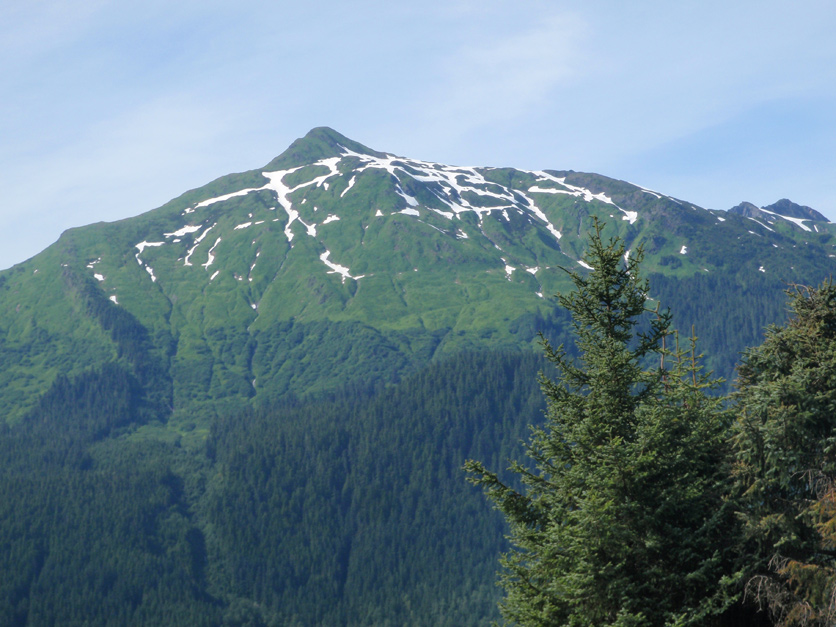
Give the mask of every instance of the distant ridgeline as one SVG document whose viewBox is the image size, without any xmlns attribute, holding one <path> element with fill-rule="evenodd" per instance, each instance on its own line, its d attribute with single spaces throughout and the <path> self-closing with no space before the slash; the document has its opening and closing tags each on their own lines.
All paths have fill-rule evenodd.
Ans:
<svg viewBox="0 0 836 627">
<path fill-rule="evenodd" d="M 0 624 L 100 623 L 167 624 L 483 624 L 496 616 L 495 557 L 504 545 L 504 524 L 458 471 L 467 456 L 501 467 L 541 415 L 539 331 L 558 344 L 567 337 L 569 321 L 551 296 L 570 287 L 566 271 L 592 272 L 581 259 L 593 215 L 605 222 L 604 235 L 624 238 L 630 256 L 642 246 L 651 287 L 648 307 L 671 307 L 676 328 L 695 331 L 710 368 L 732 380 L 740 351 L 761 341 L 764 327 L 785 320 L 784 285 L 818 282 L 836 271 L 836 227 L 818 213 L 785 200 L 761 209 L 745 203 L 728 212 L 711 210 L 602 175 L 564 171 L 446 166 L 374 151 L 329 129 L 312 130 L 264 168 L 220 178 L 136 218 L 72 229 L 34 258 L 0 273 L 0 401 L 6 425 L 0 432 L 0 547 L 0 569 L 13 575 L 0 581 Z"/>
</svg>

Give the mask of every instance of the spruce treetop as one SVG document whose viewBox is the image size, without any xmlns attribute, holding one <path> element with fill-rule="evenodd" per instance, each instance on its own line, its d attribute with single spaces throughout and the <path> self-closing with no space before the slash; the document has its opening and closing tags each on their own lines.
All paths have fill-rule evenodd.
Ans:
<svg viewBox="0 0 836 627">
<path fill-rule="evenodd" d="M 578 357 L 545 343 L 546 356 L 557 366 L 557 379 L 541 379 L 548 409 L 545 425 L 533 429 L 527 453 L 534 467 L 517 461 L 510 464 L 525 489 L 517 491 L 475 460 L 465 464 L 473 483 L 482 486 L 510 523 L 513 548 L 502 559 L 500 582 L 507 594 L 500 606 L 505 619 L 520 625 L 671 625 L 702 624 L 710 614 L 724 610 L 717 588 L 724 557 L 717 540 L 726 519 L 722 512 L 725 413 L 718 400 L 704 395 L 713 382 L 702 372 L 692 345 L 690 351 L 665 348 L 670 332 L 670 314 L 647 306 L 648 283 L 640 276 L 641 247 L 628 255 L 621 240 L 602 241 L 602 225 L 595 221 L 585 261 L 594 269 L 586 276 L 572 272 L 574 291 L 558 300 L 572 315 Z"/>
</svg>

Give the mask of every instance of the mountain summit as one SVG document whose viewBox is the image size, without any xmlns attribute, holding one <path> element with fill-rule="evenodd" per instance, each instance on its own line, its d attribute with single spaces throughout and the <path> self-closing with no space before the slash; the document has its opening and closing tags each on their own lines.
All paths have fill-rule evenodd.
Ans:
<svg viewBox="0 0 836 627">
<path fill-rule="evenodd" d="M 828 222 L 827 218 L 819 212 L 807 206 L 799 205 L 787 199 L 781 199 L 775 203 L 762 208 L 757 207 L 751 203 L 745 202 L 730 209 L 729 212 L 741 216 L 766 220 L 772 224 L 776 219 L 781 218 L 787 219 L 791 221 L 796 220 L 800 220 L 799 225 L 805 220 L 810 220 L 820 222 Z"/>
</svg>

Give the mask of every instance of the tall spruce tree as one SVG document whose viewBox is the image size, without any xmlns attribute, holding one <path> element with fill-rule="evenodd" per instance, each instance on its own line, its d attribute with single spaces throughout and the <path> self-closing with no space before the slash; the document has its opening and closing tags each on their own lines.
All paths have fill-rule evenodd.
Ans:
<svg viewBox="0 0 836 627">
<path fill-rule="evenodd" d="M 836 432 L 836 286 L 829 281 L 816 288 L 793 286 L 789 289 L 791 317 L 784 326 L 768 328 L 763 344 L 746 352 L 740 366 L 736 399 L 738 418 L 734 426 L 735 474 L 740 500 L 744 542 L 740 552 L 745 558 L 738 575 L 745 585 L 749 595 L 768 608 L 777 625 L 833 625 L 836 620 Z"/>
<path fill-rule="evenodd" d="M 558 379 L 541 381 L 548 405 L 547 420 L 543 428 L 534 428 L 527 452 L 535 468 L 513 461 L 510 470 L 517 474 L 524 489 L 517 491 L 475 460 L 464 465 L 473 483 L 481 485 L 509 521 L 513 548 L 502 557 L 500 583 L 507 593 L 499 608 L 508 621 L 523 625 L 619 626 L 704 624 L 724 608 L 717 588 L 725 559 L 723 529 L 727 519 L 724 507 L 727 416 L 719 400 L 704 393 L 713 383 L 702 372 L 692 348 L 682 352 L 671 333 L 669 314 L 648 308 L 648 283 L 640 278 L 641 248 L 627 256 L 620 240 L 602 241 L 602 226 L 596 221 L 584 260 L 595 269 L 586 276 L 571 272 L 574 291 L 557 299 L 572 314 L 578 357 L 574 360 L 562 349 L 545 344 L 546 356 L 557 366 Z"/>
</svg>

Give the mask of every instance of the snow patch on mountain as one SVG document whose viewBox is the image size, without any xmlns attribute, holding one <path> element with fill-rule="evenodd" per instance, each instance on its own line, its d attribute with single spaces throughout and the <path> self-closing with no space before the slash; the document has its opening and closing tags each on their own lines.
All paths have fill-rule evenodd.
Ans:
<svg viewBox="0 0 836 627">
<path fill-rule="evenodd" d="M 365 275 L 359 275 L 355 277 L 351 276 L 349 268 L 331 262 L 328 259 L 331 253 L 327 250 L 320 255 L 320 260 L 332 270 L 328 274 L 336 273 L 341 275 L 341 283 L 345 283 L 346 278 L 350 278 L 356 280 L 362 279 Z"/>
<path fill-rule="evenodd" d="M 813 232 L 810 228 L 803 223 L 810 220 L 805 219 L 797 218 L 786 216 L 761 208 L 760 211 L 776 216 L 791 222 L 795 224 L 803 230 L 809 232 Z"/>
<path fill-rule="evenodd" d="M 206 263 L 201 265 L 208 270 L 208 267 L 214 262 L 215 258 L 214 251 L 218 244 L 222 241 L 222 237 L 218 237 L 216 241 L 213 245 L 208 252 L 208 257 Z"/>
<path fill-rule="evenodd" d="M 141 254 L 145 248 L 150 247 L 156 247 L 163 246 L 166 242 L 150 242 L 144 241 L 139 243 L 135 246 L 139 251 L 137 255 Z"/>
<path fill-rule="evenodd" d="M 176 231 L 169 233 L 164 233 L 165 238 L 176 237 L 182 237 L 188 234 L 198 231 L 202 228 L 202 225 L 187 225 Z"/>
<path fill-rule="evenodd" d="M 749 219 L 766 229 L 774 233 L 775 231 L 765 224 L 754 218 L 748 217 L 746 218 Z"/>
<path fill-rule="evenodd" d="M 316 232 L 315 225 L 308 225 L 300 219 L 299 212 L 293 209 L 291 200 L 289 198 L 290 194 L 302 188 L 312 186 L 328 189 L 327 178 L 340 175 L 337 166 L 342 157 L 332 157 L 315 162 L 314 166 L 325 166 L 329 169 L 328 173 L 319 176 L 291 188 L 282 181 L 287 175 L 300 170 L 303 166 L 280 171 L 262 173 L 270 182 L 261 189 L 269 189 L 275 192 L 279 203 L 288 215 L 288 221 L 283 232 L 290 243 L 294 236 L 291 228 L 292 223 L 297 220 L 304 225 L 309 235 L 314 236 Z"/>
<path fill-rule="evenodd" d="M 539 193 L 560 194 L 574 195 L 573 193 L 567 190 L 561 190 L 553 188 L 542 188 L 538 186 L 532 186 L 528 188 L 529 192 L 535 193 Z"/>
<path fill-rule="evenodd" d="M 299 218 L 299 213 L 295 209 L 289 208 L 287 211 L 288 217 L 288 221 L 284 228 L 284 232 L 288 242 L 292 242 L 294 235 L 291 229 L 291 226 L 294 221 Z"/>
<path fill-rule="evenodd" d="M 503 263 L 505 263 L 505 272 L 508 279 L 509 280 L 511 280 L 512 275 L 516 268 L 508 264 L 506 259 L 502 258 Z"/>
<path fill-rule="evenodd" d="M 217 223 L 216 223 L 205 229 L 205 230 L 194 242 L 192 248 L 188 250 L 184 260 L 184 266 L 190 266 L 192 265 L 189 260 L 192 255 L 198 246 L 210 231 L 215 227 Z"/>
<path fill-rule="evenodd" d="M 530 173 L 538 176 L 538 182 L 544 182 L 548 181 L 555 182 L 567 189 L 563 190 L 550 188 L 541 188 L 535 186 L 528 190 L 558 194 L 567 194 L 581 198 L 586 202 L 591 202 L 595 200 L 611 205 L 615 207 L 625 214 L 622 218 L 632 224 L 638 219 L 638 212 L 626 210 L 620 207 L 608 196 L 602 192 L 597 194 L 588 189 L 567 183 L 565 177 L 558 177 L 551 175 L 544 171 L 535 171 Z"/>
<path fill-rule="evenodd" d="M 565 177 L 556 177 L 544 171 L 536 171 L 531 173 L 539 176 L 538 182 L 552 181 L 557 183 L 566 188 L 566 191 L 558 190 L 549 191 L 552 193 L 563 193 L 581 198 L 587 202 L 592 202 L 592 200 L 597 200 L 618 207 L 607 194 L 602 193 L 596 194 L 585 188 L 566 183 Z"/>
<path fill-rule="evenodd" d="M 419 205 L 418 201 L 415 197 L 405 193 L 403 189 L 402 189 L 400 185 L 396 185 L 395 190 L 402 198 L 404 198 L 407 203 L 411 207 L 415 207 Z"/>
<path fill-rule="evenodd" d="M 556 239 L 561 239 L 562 234 L 549 220 L 533 200 L 523 192 L 511 189 L 488 180 L 477 168 L 450 166 L 387 155 L 381 157 L 358 153 L 340 145 L 342 156 L 322 159 L 310 165 L 263 173 L 269 182 L 261 188 L 248 188 L 202 201 L 195 208 L 203 207 L 258 191 L 269 190 L 275 194 L 279 205 L 283 208 L 288 217 L 284 232 L 289 243 L 294 237 L 292 226 L 297 220 L 306 227 L 308 235 L 316 237 L 316 226 L 303 223 L 290 198 L 291 194 L 305 187 L 321 187 L 327 190 L 331 177 L 343 176 L 337 167 L 343 158 L 355 158 L 359 162 L 352 173 L 347 186 L 341 193 L 341 197 L 351 190 L 362 173 L 371 169 L 383 170 L 395 178 L 395 190 L 404 200 L 407 207 L 400 214 L 420 217 L 418 199 L 404 190 L 405 181 L 410 179 L 424 184 L 449 210 L 432 207 L 432 211 L 451 220 L 466 212 L 476 212 L 480 220 L 496 211 L 510 222 L 509 210 L 533 213 Z M 586 189 L 566 184 L 564 180 L 539 171 L 534 173 L 539 181 L 556 183 L 563 188 L 559 190 L 549 187 L 532 186 L 529 191 L 547 193 L 566 193 L 580 197 L 589 202 L 596 200 L 618 207 L 605 193 L 595 194 Z M 327 167 L 327 172 L 291 187 L 283 181 L 288 175 L 310 166 Z M 166 236 L 181 236 L 200 230 L 200 226 L 187 226 Z M 636 212 L 625 212 L 625 219 L 633 223 L 637 217 Z M 248 221 L 234 228 L 241 229 L 251 226 L 252 222 Z M 382 217 L 383 213 L 378 209 L 374 215 Z M 191 255 L 193 248 L 186 257 L 186 266 Z"/>
<path fill-rule="evenodd" d="M 634 224 L 638 217 L 638 212 L 633 211 L 629 211 L 619 208 L 625 215 L 621 219 L 627 221 L 631 224 Z"/>
<path fill-rule="evenodd" d="M 450 211 L 433 208 L 434 212 L 448 219 L 452 219 L 466 212 L 475 212 L 481 219 L 495 211 L 500 212 L 509 221 L 507 210 L 523 208 L 534 213 L 545 224 L 547 229 L 559 240 L 562 236 L 532 200 L 520 192 L 516 192 L 488 180 L 474 167 L 447 166 L 435 163 L 392 156 L 378 157 L 362 154 L 340 146 L 345 156 L 357 158 L 361 164 L 355 171 L 357 175 L 368 169 L 382 169 L 397 180 L 396 192 L 404 198 L 409 207 L 399 213 L 417 216 L 418 212 L 410 213 L 408 209 L 418 205 L 417 200 L 404 192 L 400 183 L 403 176 L 428 185 L 429 190 L 443 203 L 449 207 Z M 484 199 L 484 204 L 476 201 Z"/>
<path fill-rule="evenodd" d="M 145 249 L 149 247 L 156 247 L 163 246 L 166 242 L 154 242 L 142 241 L 134 246 L 139 250 L 135 255 L 136 260 L 141 267 L 145 265 L 140 256 Z M 152 278 L 153 280 L 153 273 Z"/>
<path fill-rule="evenodd" d="M 549 230 L 556 239 L 560 240 L 562 237 L 562 233 L 554 227 L 551 223 L 547 222 L 546 226 L 547 230 Z"/>
<path fill-rule="evenodd" d="M 219 202 L 222 202 L 231 198 L 246 195 L 255 191 L 259 191 L 264 188 L 249 188 L 205 200 L 200 202 L 195 205 L 194 209 L 206 207 Z"/>
<path fill-rule="evenodd" d="M 341 192 L 340 197 L 344 197 L 347 192 L 353 187 L 356 181 L 356 176 L 352 176 L 350 180 L 349 181 L 348 186 Z"/>
</svg>

